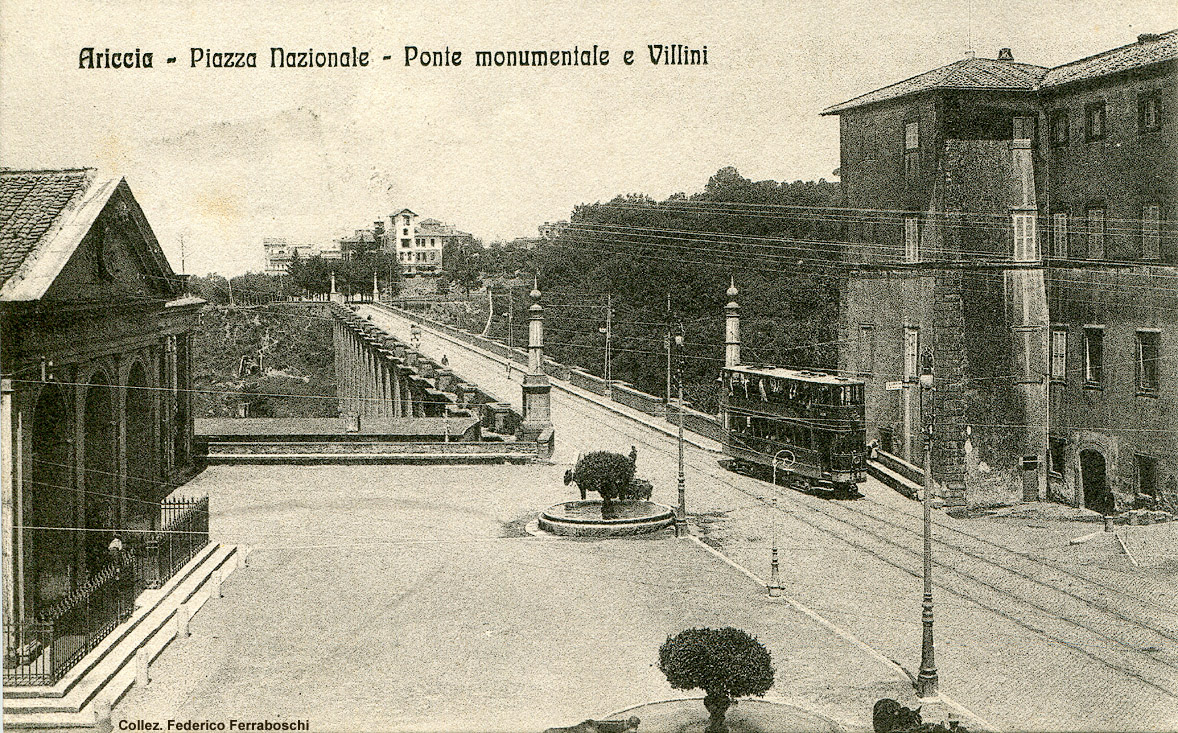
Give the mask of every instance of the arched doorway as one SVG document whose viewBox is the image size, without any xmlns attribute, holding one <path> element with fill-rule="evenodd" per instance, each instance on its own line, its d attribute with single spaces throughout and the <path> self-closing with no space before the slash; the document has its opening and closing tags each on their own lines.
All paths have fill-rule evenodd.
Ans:
<svg viewBox="0 0 1178 733">
<path fill-rule="evenodd" d="M 68 404 L 63 391 L 55 385 L 47 385 L 41 392 L 33 412 L 30 438 L 31 466 L 23 492 L 23 525 L 32 529 L 24 529 L 23 546 L 25 618 L 31 618 L 70 592 L 75 582 L 73 560 L 77 545 L 77 533 L 64 529 L 76 526 L 76 495 L 73 485 L 73 469 L 70 440 L 73 422 Z"/>
<path fill-rule="evenodd" d="M 1092 449 L 1080 451 L 1080 466 L 1085 508 L 1104 514 L 1112 514 L 1115 510 L 1115 502 L 1107 483 L 1105 458 L 1099 451 Z"/>
<path fill-rule="evenodd" d="M 88 575 L 94 574 L 108 562 L 107 547 L 118 524 L 117 470 L 116 459 L 117 451 L 112 389 L 106 374 L 98 372 L 91 379 L 85 391 L 84 407 L 83 458 L 83 481 L 85 516 L 84 564 Z"/>
<path fill-rule="evenodd" d="M 158 518 L 159 513 L 156 505 L 158 473 L 157 466 L 157 445 L 153 438 L 153 400 L 145 369 L 137 361 L 131 369 L 127 379 L 125 405 L 126 429 L 127 483 L 126 527 L 134 529 L 151 529 Z"/>
</svg>

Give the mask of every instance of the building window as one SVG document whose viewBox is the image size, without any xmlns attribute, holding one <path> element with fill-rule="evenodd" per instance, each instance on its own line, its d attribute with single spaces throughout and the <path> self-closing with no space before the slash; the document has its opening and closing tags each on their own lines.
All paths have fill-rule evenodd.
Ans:
<svg viewBox="0 0 1178 733">
<path fill-rule="evenodd" d="M 1037 242 L 1036 232 L 1037 214 L 1033 213 L 1016 213 L 1012 215 L 1014 238 L 1014 259 L 1019 262 L 1036 261 L 1040 259 Z"/>
<path fill-rule="evenodd" d="M 1162 105 L 1160 93 L 1156 91 L 1143 95 L 1139 99 L 1138 110 L 1139 132 L 1143 133 L 1160 129 L 1162 120 Z"/>
<path fill-rule="evenodd" d="M 907 179 L 915 178 L 918 172 L 919 164 L 919 121 L 905 123 L 904 132 L 904 139 L 905 149 L 904 153 L 905 175 Z"/>
<path fill-rule="evenodd" d="M 1085 109 L 1085 140 L 1089 142 L 1101 140 L 1105 138 L 1106 134 L 1106 110 L 1104 101 L 1088 105 Z"/>
<path fill-rule="evenodd" d="M 1052 215 L 1052 256 L 1059 258 L 1064 258 L 1068 257 L 1068 214 L 1065 212 L 1057 212 Z"/>
<path fill-rule="evenodd" d="M 859 328 L 859 335 L 858 352 L 860 355 L 860 376 L 872 376 L 874 371 L 875 353 L 875 328 L 873 324 L 861 324 Z"/>
<path fill-rule="evenodd" d="M 904 378 L 907 382 L 917 380 L 919 367 L 918 361 L 919 335 L 919 328 L 914 326 L 909 326 L 904 328 Z"/>
<path fill-rule="evenodd" d="M 1085 345 L 1085 379 L 1086 385 L 1096 387 L 1103 386 L 1103 340 L 1104 332 L 1103 327 L 1085 327 L 1084 331 Z"/>
<path fill-rule="evenodd" d="M 1159 386 L 1159 331 L 1137 331 L 1136 338 L 1137 356 L 1136 360 L 1137 382 L 1137 389 L 1139 394 L 1157 394 Z"/>
<path fill-rule="evenodd" d="M 1049 462 L 1048 469 L 1051 474 L 1062 477 L 1065 465 L 1065 455 L 1066 439 L 1058 436 L 1051 436 L 1049 439 Z"/>
<path fill-rule="evenodd" d="M 1061 382 L 1066 380 L 1067 329 L 1060 328 L 1051 330 L 1051 361 L 1050 376 L 1052 380 Z"/>
<path fill-rule="evenodd" d="M 1087 258 L 1096 260 L 1105 258 L 1105 241 L 1106 221 L 1104 208 L 1090 208 L 1087 212 L 1087 236 L 1088 244 Z"/>
<path fill-rule="evenodd" d="M 1160 204 L 1145 204 L 1142 211 L 1142 259 L 1155 260 L 1160 259 Z"/>
<path fill-rule="evenodd" d="M 1052 113 L 1049 124 L 1050 138 L 1050 144 L 1054 147 L 1060 147 L 1068 145 L 1069 139 L 1069 119 L 1066 111 L 1062 110 Z"/>
<path fill-rule="evenodd" d="M 1158 497 L 1157 478 L 1157 459 L 1152 456 L 1136 454 L 1135 458 L 1137 478 L 1137 493 L 1153 497 Z"/>
<path fill-rule="evenodd" d="M 918 149 L 919 145 L 919 121 L 905 123 L 905 150 L 910 151 Z"/>
<path fill-rule="evenodd" d="M 410 223 L 410 215 L 406 214 L 407 215 L 403 215 L 403 224 L 407 227 Z"/>
<path fill-rule="evenodd" d="M 905 245 L 904 256 L 904 261 L 910 263 L 920 262 L 919 239 L 920 231 L 919 220 L 919 216 L 913 215 L 909 215 L 904 217 L 904 241 Z"/>
</svg>

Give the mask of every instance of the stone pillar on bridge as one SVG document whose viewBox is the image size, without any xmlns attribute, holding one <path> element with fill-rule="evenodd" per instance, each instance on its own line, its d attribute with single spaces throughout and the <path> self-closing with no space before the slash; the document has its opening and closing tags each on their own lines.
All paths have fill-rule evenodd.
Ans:
<svg viewBox="0 0 1178 733">
<path fill-rule="evenodd" d="M 728 300 L 725 310 L 725 367 L 731 367 L 740 366 L 740 328 L 739 324 L 740 308 L 737 299 L 739 292 L 735 286 L 733 277 L 730 281 L 730 286 L 726 293 Z M 725 432 L 731 429 L 730 420 L 730 410 L 723 410 Z"/>
<path fill-rule="evenodd" d="M 551 387 L 548 378 L 544 372 L 543 357 L 543 309 L 539 302 L 541 297 L 537 282 L 530 294 L 533 302 L 529 309 L 528 369 L 523 381 L 523 419 L 520 429 L 520 438 L 527 440 L 534 440 L 547 430 L 551 429 L 550 394 Z"/>
<path fill-rule="evenodd" d="M 340 303 L 340 304 L 344 303 L 344 298 L 342 293 L 338 293 L 336 289 L 336 283 L 334 269 L 331 273 L 331 291 L 329 297 L 331 302 Z"/>
<path fill-rule="evenodd" d="M 392 380 L 393 404 L 393 415 L 396 417 L 405 417 L 402 396 L 402 380 L 399 363 L 395 360 L 390 366 Z"/>
<path fill-rule="evenodd" d="M 336 385 L 337 411 L 341 416 L 344 412 L 344 401 L 345 397 L 343 353 L 344 347 L 342 330 L 343 326 L 338 318 L 333 318 L 333 325 L 334 372 Z"/>
<path fill-rule="evenodd" d="M 729 301 L 725 307 L 725 367 L 732 367 L 740 365 L 740 327 L 739 323 L 740 313 L 740 307 L 736 300 L 739 292 L 735 286 L 734 279 L 730 279 L 730 288 L 726 292 Z"/>
<path fill-rule="evenodd" d="M 365 358 L 366 366 L 365 373 L 367 385 L 365 396 L 365 416 L 374 417 L 378 414 L 379 394 L 377 355 L 374 345 L 374 339 L 371 335 L 366 333 L 364 343 Z"/>
</svg>

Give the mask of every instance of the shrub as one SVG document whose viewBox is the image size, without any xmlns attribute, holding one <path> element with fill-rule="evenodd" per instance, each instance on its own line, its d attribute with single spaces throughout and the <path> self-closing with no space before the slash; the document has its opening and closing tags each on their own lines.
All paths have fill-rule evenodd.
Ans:
<svg viewBox="0 0 1178 733">
<path fill-rule="evenodd" d="M 773 685 L 775 672 L 769 652 L 761 643 L 744 631 L 730 627 L 720 629 L 702 628 L 687 629 L 666 640 L 659 650 L 659 666 L 673 689 L 702 689 L 705 693 L 704 705 L 711 717 L 707 733 L 722 733 L 726 731 L 725 714 L 733 699 L 752 695 L 763 696 Z"/>
<path fill-rule="evenodd" d="M 599 493 L 604 503 L 609 504 L 615 499 L 622 497 L 634 478 L 635 464 L 629 457 L 620 454 L 604 451 L 595 451 L 587 454 L 579 458 L 574 468 L 565 474 L 565 484 L 576 483 L 582 493 L 582 498 L 587 490 Z"/>
</svg>

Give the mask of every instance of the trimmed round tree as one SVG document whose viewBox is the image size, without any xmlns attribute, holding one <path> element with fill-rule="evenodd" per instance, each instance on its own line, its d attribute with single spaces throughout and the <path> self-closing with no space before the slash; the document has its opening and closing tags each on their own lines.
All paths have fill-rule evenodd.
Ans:
<svg viewBox="0 0 1178 733">
<path fill-rule="evenodd" d="M 773 686 L 775 673 L 770 653 L 758 640 L 741 630 L 729 627 L 719 629 L 705 628 L 686 629 L 673 637 L 668 637 L 659 650 L 659 667 L 673 688 L 686 690 L 699 689 L 705 692 L 704 704 L 710 717 L 707 733 L 726 733 L 725 715 L 733 699 L 749 696 L 762 696 Z"/>
<path fill-rule="evenodd" d="M 629 487 L 635 472 L 635 463 L 627 456 L 606 451 L 594 451 L 579 458 L 575 466 L 565 474 L 565 484 L 576 483 L 584 499 L 586 491 L 598 492 L 607 507 Z"/>
</svg>

